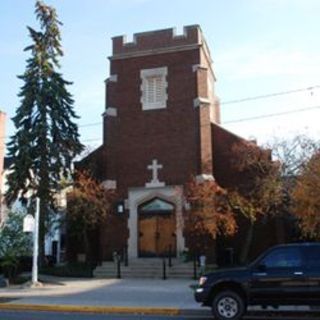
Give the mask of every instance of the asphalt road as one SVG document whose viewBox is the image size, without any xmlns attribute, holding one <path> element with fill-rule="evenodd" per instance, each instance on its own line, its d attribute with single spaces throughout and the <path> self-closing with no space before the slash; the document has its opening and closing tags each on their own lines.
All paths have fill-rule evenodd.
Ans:
<svg viewBox="0 0 320 320">
<path fill-rule="evenodd" d="M 57 320 L 55 319 L 64 320 L 132 320 L 211 320 L 214 318 L 208 317 L 199 317 L 199 315 L 181 316 L 155 316 L 133 315 L 98 314 L 78 313 L 64 313 L 56 312 L 14 311 L 4 311 L 0 310 L 0 320 Z M 259 316 L 251 315 L 244 317 L 244 320 L 304 320 L 319 319 L 319 314 L 314 316 L 304 314 L 298 315 L 300 316 L 295 315 L 275 314 L 260 314 Z"/>
</svg>

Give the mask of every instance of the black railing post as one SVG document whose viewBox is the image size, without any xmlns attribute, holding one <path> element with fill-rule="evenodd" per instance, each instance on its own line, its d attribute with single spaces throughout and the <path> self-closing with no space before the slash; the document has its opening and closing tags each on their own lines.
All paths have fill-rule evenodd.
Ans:
<svg viewBox="0 0 320 320">
<path fill-rule="evenodd" d="M 170 244 L 169 248 L 169 252 L 168 265 L 170 267 L 172 267 L 172 247 Z"/>
<path fill-rule="evenodd" d="M 163 280 L 166 280 L 167 279 L 166 272 L 166 262 L 164 257 L 163 260 Z"/>
<path fill-rule="evenodd" d="M 196 280 L 197 278 L 197 256 L 198 255 L 194 254 L 193 261 L 193 279 Z"/>
<path fill-rule="evenodd" d="M 125 249 L 124 256 L 124 265 L 127 266 L 128 266 L 128 247 L 126 244 L 124 251 Z"/>
<path fill-rule="evenodd" d="M 121 279 L 121 265 L 120 256 L 118 256 L 117 259 L 117 278 L 120 279 Z"/>
</svg>

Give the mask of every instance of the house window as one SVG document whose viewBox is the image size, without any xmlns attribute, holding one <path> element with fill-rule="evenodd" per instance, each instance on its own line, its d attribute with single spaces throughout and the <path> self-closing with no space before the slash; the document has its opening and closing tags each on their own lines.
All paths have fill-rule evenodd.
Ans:
<svg viewBox="0 0 320 320">
<path fill-rule="evenodd" d="M 167 67 L 160 67 L 162 68 L 147 69 L 141 70 L 140 76 L 142 81 L 141 86 L 141 102 L 143 110 L 148 110 L 166 108 L 167 96 L 167 82 L 166 78 L 167 74 Z"/>
</svg>

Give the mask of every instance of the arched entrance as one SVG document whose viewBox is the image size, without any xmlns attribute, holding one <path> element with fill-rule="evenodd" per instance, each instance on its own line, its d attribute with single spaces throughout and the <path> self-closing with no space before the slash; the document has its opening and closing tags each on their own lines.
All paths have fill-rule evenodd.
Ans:
<svg viewBox="0 0 320 320">
<path fill-rule="evenodd" d="M 155 257 L 157 256 L 162 257 L 171 255 L 172 256 L 176 256 L 176 227 L 175 206 L 171 203 L 163 200 L 157 197 L 156 197 L 138 206 L 138 253 L 139 257 Z"/>
</svg>

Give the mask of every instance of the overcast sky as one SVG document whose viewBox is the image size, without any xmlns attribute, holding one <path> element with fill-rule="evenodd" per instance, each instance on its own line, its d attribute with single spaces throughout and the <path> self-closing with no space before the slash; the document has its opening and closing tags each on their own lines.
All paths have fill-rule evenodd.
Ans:
<svg viewBox="0 0 320 320">
<path fill-rule="evenodd" d="M 320 0 L 140 0 L 49 0 L 45 2 L 55 7 L 62 22 L 62 44 L 65 54 L 61 61 L 64 78 L 74 82 L 70 88 L 75 100 L 75 108 L 80 117 L 79 123 L 83 143 L 93 146 L 100 145 L 102 136 L 101 114 L 104 110 L 104 80 L 109 76 L 109 65 L 107 57 L 111 55 L 111 37 L 126 34 L 130 40 L 133 33 L 165 28 L 175 27 L 180 34 L 184 25 L 200 24 L 211 51 L 217 80 L 215 93 L 221 98 L 222 122 L 228 129 L 245 138 L 256 138 L 261 144 L 275 137 L 284 137 L 300 133 L 306 133 L 320 139 L 320 43 L 319 39 L 320 23 Z M 34 15 L 34 0 L 0 0 L 0 109 L 8 114 L 7 137 L 15 132 L 10 119 L 15 113 L 15 109 L 20 105 L 17 95 L 22 82 L 15 77 L 23 73 L 29 53 L 22 52 L 30 42 L 26 26 L 39 27 Z M 299 92 L 234 103 L 227 102 L 266 95 L 297 90 L 304 89 Z"/>
</svg>

